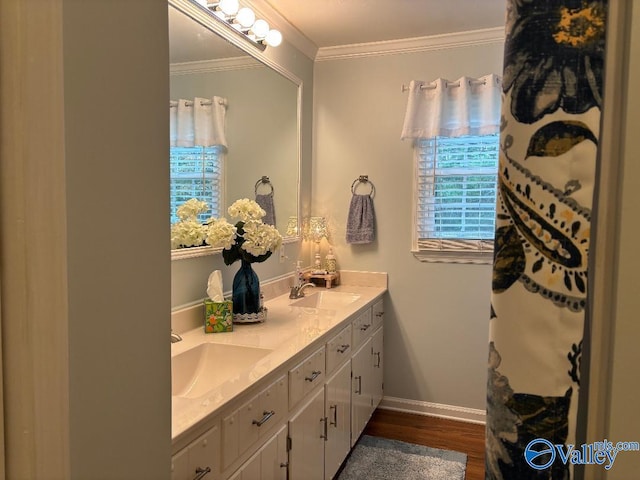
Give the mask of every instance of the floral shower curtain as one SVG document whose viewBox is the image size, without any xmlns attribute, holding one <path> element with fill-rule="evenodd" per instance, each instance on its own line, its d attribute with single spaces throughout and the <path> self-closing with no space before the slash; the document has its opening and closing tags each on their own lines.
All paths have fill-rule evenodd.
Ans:
<svg viewBox="0 0 640 480">
<path fill-rule="evenodd" d="M 487 400 L 486 475 L 487 480 L 570 479 L 574 475 L 571 462 L 564 460 L 558 448 L 544 448 L 550 446 L 575 444 L 582 346 L 587 296 L 589 242 L 601 111 L 607 0 L 508 0 L 504 64 L 502 118 L 495 245 L 491 307 Z"/>
</svg>

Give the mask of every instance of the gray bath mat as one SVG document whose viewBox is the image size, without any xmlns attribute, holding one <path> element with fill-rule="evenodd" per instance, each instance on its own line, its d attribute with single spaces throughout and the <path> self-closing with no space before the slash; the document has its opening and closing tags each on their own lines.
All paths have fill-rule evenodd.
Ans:
<svg viewBox="0 0 640 480">
<path fill-rule="evenodd" d="M 432 448 L 384 438 L 363 435 L 358 441 L 355 446 L 336 480 L 416 480 L 420 479 L 431 480 L 464 480 L 467 457 L 464 453 Z"/>
</svg>

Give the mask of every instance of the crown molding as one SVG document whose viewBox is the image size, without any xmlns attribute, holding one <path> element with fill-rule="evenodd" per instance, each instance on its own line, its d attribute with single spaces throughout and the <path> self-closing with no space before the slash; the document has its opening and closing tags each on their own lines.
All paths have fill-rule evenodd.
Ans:
<svg viewBox="0 0 640 480">
<path fill-rule="evenodd" d="M 319 48 L 307 37 L 267 2 L 263 0 L 243 0 L 243 2 L 255 12 L 258 17 L 263 18 L 274 28 L 278 29 L 282 33 L 284 40 L 296 48 L 311 60 L 315 59 Z"/>
<path fill-rule="evenodd" d="M 217 72 L 222 71 L 247 69 L 250 68 L 264 67 L 264 64 L 249 56 L 243 56 L 241 57 L 234 57 L 201 61 L 186 62 L 170 64 L 170 75 L 185 75 L 195 73 Z"/>
<path fill-rule="evenodd" d="M 438 35 L 365 43 L 353 44 L 330 47 L 323 47 L 318 50 L 315 60 L 322 61 L 394 54 L 421 52 L 476 45 L 503 43 L 505 39 L 505 32 L 504 27 L 492 28 Z"/>
</svg>

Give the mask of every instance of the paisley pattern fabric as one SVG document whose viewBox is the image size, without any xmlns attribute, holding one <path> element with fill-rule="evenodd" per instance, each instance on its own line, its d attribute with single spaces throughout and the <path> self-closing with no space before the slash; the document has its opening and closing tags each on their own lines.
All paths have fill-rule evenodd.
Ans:
<svg viewBox="0 0 640 480">
<path fill-rule="evenodd" d="M 500 157 L 492 287 L 487 399 L 486 480 L 571 479 L 572 467 L 557 460 L 545 470 L 535 470 L 526 463 L 523 451 L 530 441 L 540 437 L 558 445 L 575 442 L 578 398 L 580 391 L 580 364 L 587 297 L 590 232 L 601 110 L 607 0 L 509 0 L 507 14 Z"/>
</svg>

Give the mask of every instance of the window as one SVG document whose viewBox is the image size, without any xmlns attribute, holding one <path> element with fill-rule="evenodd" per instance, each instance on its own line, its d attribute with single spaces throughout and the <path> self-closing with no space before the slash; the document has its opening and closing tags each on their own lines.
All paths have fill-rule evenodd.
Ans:
<svg viewBox="0 0 640 480">
<path fill-rule="evenodd" d="M 193 197 L 206 202 L 211 209 L 200 215 L 198 219 L 203 222 L 207 221 L 211 216 L 219 217 L 222 203 L 222 195 L 223 161 L 226 147 L 218 146 L 204 147 L 199 146 L 195 147 L 170 147 L 170 215 L 172 224 L 179 220 L 176 214 L 177 208 L 186 201 Z"/>
<path fill-rule="evenodd" d="M 467 263 L 491 263 L 495 225 L 495 210 L 499 145 L 499 134 L 480 136 L 420 138 L 415 140 L 416 184 L 414 251 L 419 259 L 425 261 L 447 261 Z"/>
</svg>

